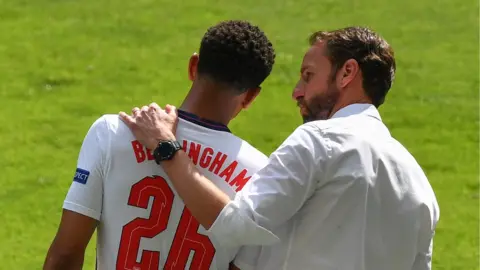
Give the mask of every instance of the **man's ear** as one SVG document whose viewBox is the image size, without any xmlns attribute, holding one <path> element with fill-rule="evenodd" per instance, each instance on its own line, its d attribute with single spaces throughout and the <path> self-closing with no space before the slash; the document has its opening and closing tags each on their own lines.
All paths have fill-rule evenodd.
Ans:
<svg viewBox="0 0 480 270">
<path fill-rule="evenodd" d="M 257 88 L 252 88 L 248 89 L 244 95 L 244 99 L 242 103 L 242 105 L 243 109 L 247 109 L 252 103 L 258 95 L 260 93 L 261 87 L 255 87 Z"/>
<path fill-rule="evenodd" d="M 196 77 L 197 75 L 197 71 L 199 59 L 199 55 L 196 53 L 194 53 L 190 58 L 188 68 L 188 72 L 189 80 L 193 81 Z"/>
<path fill-rule="evenodd" d="M 359 66 L 358 62 L 354 59 L 348 59 L 344 64 L 337 74 L 337 87 L 341 89 L 346 87 L 348 85 L 354 80 L 357 75 L 359 71 Z"/>
</svg>

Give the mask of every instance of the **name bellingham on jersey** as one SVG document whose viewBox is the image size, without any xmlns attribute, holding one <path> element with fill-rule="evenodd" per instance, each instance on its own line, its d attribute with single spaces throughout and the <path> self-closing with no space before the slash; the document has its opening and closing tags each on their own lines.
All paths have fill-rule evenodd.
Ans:
<svg viewBox="0 0 480 270">
<path fill-rule="evenodd" d="M 244 169 L 237 173 L 235 173 L 239 162 L 235 160 L 229 163 L 224 162 L 228 159 L 228 156 L 220 151 L 216 152 L 213 148 L 204 146 L 198 143 L 183 140 L 183 149 L 188 155 L 194 164 L 208 170 L 224 180 L 231 186 L 235 188 L 237 192 L 241 190 L 246 183 L 247 183 L 251 176 L 246 169 Z M 153 151 L 144 147 L 136 140 L 131 142 L 136 159 L 139 164 L 146 161 L 154 161 Z"/>
</svg>

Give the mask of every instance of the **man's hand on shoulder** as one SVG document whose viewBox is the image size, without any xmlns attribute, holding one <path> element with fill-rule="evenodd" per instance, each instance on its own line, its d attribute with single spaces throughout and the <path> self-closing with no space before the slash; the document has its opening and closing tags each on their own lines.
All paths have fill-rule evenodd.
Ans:
<svg viewBox="0 0 480 270">
<path fill-rule="evenodd" d="M 140 109 L 136 107 L 132 109 L 132 115 L 129 115 L 124 112 L 120 112 L 119 115 L 121 119 L 131 130 L 134 135 L 141 144 L 150 149 L 155 149 L 160 141 L 176 140 L 175 135 L 176 128 L 178 121 L 177 109 L 171 105 L 166 105 L 165 110 L 164 110 L 155 103 L 152 103 L 148 106 L 144 106 Z"/>
</svg>

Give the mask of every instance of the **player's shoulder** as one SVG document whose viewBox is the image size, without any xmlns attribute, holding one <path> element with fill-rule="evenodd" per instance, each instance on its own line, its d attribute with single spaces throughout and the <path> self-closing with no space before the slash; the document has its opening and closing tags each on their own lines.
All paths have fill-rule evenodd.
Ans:
<svg viewBox="0 0 480 270">
<path fill-rule="evenodd" d="M 255 164 L 256 163 L 262 164 L 262 165 L 268 161 L 268 157 L 262 152 L 256 148 L 248 142 L 232 134 L 232 135 L 238 143 L 239 147 L 239 151 L 238 155 L 239 159 L 244 160 L 249 163 Z"/>
<path fill-rule="evenodd" d="M 97 134 L 103 137 L 113 141 L 116 139 L 120 138 L 123 140 L 131 140 L 135 138 L 132 133 L 126 124 L 122 121 L 118 115 L 114 114 L 104 114 L 95 120 L 91 128 L 96 130 Z"/>
<path fill-rule="evenodd" d="M 177 137 L 180 139 L 185 139 L 188 141 L 196 141 L 227 152 L 242 157 L 249 156 L 253 159 L 266 159 L 266 156 L 261 151 L 257 149 L 248 142 L 228 131 L 222 131 L 202 126 L 180 118 L 177 128 Z"/>
<path fill-rule="evenodd" d="M 131 134 L 130 130 L 126 124 L 120 119 L 119 115 L 115 114 L 106 114 L 101 117 L 102 118 L 103 118 L 109 131 L 116 133 L 121 132 L 126 132 L 130 134 Z"/>
</svg>

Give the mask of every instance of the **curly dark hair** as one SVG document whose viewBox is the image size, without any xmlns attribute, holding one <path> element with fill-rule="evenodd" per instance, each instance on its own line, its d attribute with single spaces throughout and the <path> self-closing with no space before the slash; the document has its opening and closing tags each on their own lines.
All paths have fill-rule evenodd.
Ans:
<svg viewBox="0 0 480 270">
<path fill-rule="evenodd" d="M 322 40 L 326 42 L 327 53 L 333 67 L 332 72 L 333 77 L 348 59 L 352 59 L 356 60 L 363 75 L 363 88 L 372 101 L 373 105 L 377 107 L 383 104 L 386 96 L 392 85 L 395 76 L 396 66 L 393 50 L 386 40 L 373 31 L 365 27 L 352 26 L 332 31 L 319 31 L 312 34 L 309 39 L 311 45 L 315 44 L 317 41 Z"/>
<path fill-rule="evenodd" d="M 275 58 L 275 53 L 272 44 L 260 28 L 242 20 L 227 20 L 209 28 L 202 39 L 200 47 L 198 69 L 198 74 L 207 76 L 214 81 L 228 85 L 240 93 L 244 92 L 250 88 L 260 87 L 260 85 L 271 73 Z"/>
</svg>

